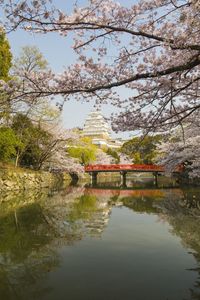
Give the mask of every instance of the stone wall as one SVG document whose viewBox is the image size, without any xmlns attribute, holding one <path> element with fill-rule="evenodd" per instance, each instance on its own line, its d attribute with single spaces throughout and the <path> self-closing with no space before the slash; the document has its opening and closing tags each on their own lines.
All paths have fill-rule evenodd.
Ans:
<svg viewBox="0 0 200 300">
<path fill-rule="evenodd" d="M 35 171 L 23 169 L 0 169 L 0 191 L 6 191 L 13 190 L 11 191 L 20 190 L 37 189 L 44 188 L 48 188 L 55 187 L 62 184 L 68 182 L 68 184 L 71 180 L 71 177 L 67 174 L 66 173 L 64 177 L 62 174 L 53 174 L 48 172 L 40 171 L 37 172 Z"/>
</svg>

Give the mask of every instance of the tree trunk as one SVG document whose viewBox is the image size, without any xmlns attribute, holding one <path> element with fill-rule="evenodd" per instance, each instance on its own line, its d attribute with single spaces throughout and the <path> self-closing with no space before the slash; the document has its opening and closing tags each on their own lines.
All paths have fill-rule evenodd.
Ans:
<svg viewBox="0 0 200 300">
<path fill-rule="evenodd" d="M 16 158 L 15 163 L 15 167 L 19 166 L 18 165 L 19 159 L 19 151 L 18 149 Z"/>
</svg>

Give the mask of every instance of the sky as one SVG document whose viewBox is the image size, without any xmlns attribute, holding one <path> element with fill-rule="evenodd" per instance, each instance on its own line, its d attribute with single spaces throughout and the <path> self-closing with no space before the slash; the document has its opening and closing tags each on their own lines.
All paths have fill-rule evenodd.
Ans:
<svg viewBox="0 0 200 300">
<path fill-rule="evenodd" d="M 18 30 L 7 35 L 13 55 L 15 57 L 19 56 L 22 47 L 27 46 L 37 46 L 44 56 L 48 62 L 50 67 L 56 72 L 61 73 L 64 68 L 72 63 L 76 62 L 76 57 L 71 47 L 72 43 L 72 39 L 69 37 L 63 37 L 55 33 L 45 34 L 35 34 L 26 32 L 22 30 Z M 93 102 L 85 103 L 87 102 L 78 102 L 72 99 L 72 100 L 66 102 L 64 106 L 62 114 L 62 118 L 63 124 L 65 128 L 82 127 L 86 118 L 90 111 L 94 110 Z M 54 0 L 55 6 L 68 12 L 72 10 L 72 1 L 68 0 Z M 112 114 L 110 113 L 118 111 L 113 106 L 109 105 L 103 105 L 102 108 L 102 112 L 105 117 L 108 117 Z M 129 132 L 125 133 L 119 133 L 117 136 L 124 138 L 129 138 L 133 135 Z M 127 5 L 134 4 L 135 0 L 121 0 L 121 3 Z M 80 5 L 83 5 L 88 1 L 84 0 L 79 0 Z M 113 133 L 113 137 L 117 135 Z"/>
</svg>

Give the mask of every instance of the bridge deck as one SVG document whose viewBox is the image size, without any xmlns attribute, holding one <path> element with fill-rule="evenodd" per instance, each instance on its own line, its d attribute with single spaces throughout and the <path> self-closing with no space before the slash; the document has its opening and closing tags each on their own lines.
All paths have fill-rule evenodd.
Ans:
<svg viewBox="0 0 200 300">
<path fill-rule="evenodd" d="M 164 168 L 163 166 L 155 165 L 136 164 L 131 164 L 133 165 L 127 164 L 112 164 L 110 165 L 90 165 L 85 167 L 85 172 L 89 173 L 96 172 L 117 172 L 121 171 L 134 172 L 164 172 Z"/>
</svg>

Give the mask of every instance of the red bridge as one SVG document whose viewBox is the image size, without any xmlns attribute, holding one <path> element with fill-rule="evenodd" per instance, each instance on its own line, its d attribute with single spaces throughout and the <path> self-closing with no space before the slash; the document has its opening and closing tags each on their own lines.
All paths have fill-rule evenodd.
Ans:
<svg viewBox="0 0 200 300">
<path fill-rule="evenodd" d="M 162 166 L 156 165 L 138 164 L 130 164 L 132 165 L 126 164 L 111 164 L 109 165 L 89 165 L 85 167 L 85 172 L 89 173 L 94 172 L 117 172 L 121 171 L 132 172 L 164 172 L 164 167 Z"/>
<path fill-rule="evenodd" d="M 127 172 L 153 172 L 153 174 L 155 178 L 155 182 L 157 185 L 157 179 L 158 173 L 163 172 L 164 172 L 164 167 L 162 166 L 155 165 L 135 164 L 130 164 L 132 165 L 126 164 L 111 164 L 109 165 L 90 165 L 85 167 L 85 172 L 89 173 L 91 177 L 92 184 L 96 184 L 97 182 L 97 176 L 99 172 L 119 172 L 121 176 L 122 185 L 126 187 L 126 176 Z"/>
<path fill-rule="evenodd" d="M 99 172 L 118 172 L 121 174 L 122 182 L 123 185 L 126 185 L 126 176 L 127 172 L 152 172 L 155 178 L 155 182 L 157 185 L 157 181 L 158 173 L 163 172 L 165 171 L 164 166 L 155 165 L 151 164 L 147 165 L 148 164 L 130 164 L 132 165 L 126 164 L 112 164 L 108 165 L 89 165 L 85 167 L 85 172 L 90 174 L 92 180 L 92 184 L 97 182 L 97 176 Z M 181 172 L 183 168 L 182 166 L 177 166 L 176 171 L 175 169 L 174 173 Z"/>
</svg>

